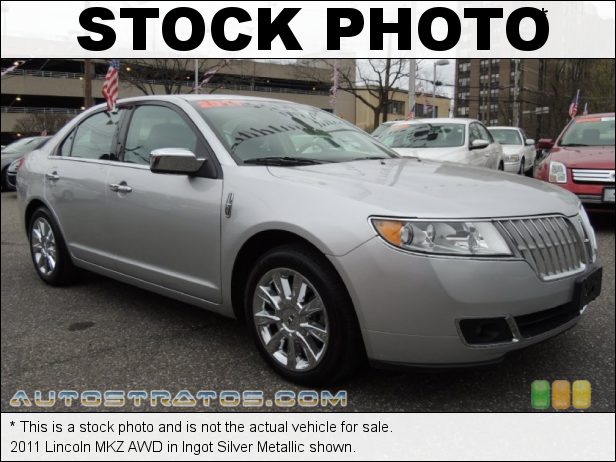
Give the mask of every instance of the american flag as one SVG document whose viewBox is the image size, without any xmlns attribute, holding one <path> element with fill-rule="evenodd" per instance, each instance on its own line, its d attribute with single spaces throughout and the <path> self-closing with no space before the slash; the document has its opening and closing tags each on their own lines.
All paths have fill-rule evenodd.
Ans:
<svg viewBox="0 0 616 462">
<path fill-rule="evenodd" d="M 569 115 L 572 119 L 573 118 L 577 115 L 579 99 L 580 90 L 578 88 L 576 95 L 573 99 L 569 107 Z"/>
<path fill-rule="evenodd" d="M 107 105 L 108 111 L 112 111 L 115 107 L 118 96 L 119 76 L 119 68 L 120 64 L 118 59 L 114 59 L 110 61 L 110 65 L 107 72 L 105 77 L 105 81 L 102 88 L 102 94 L 106 101 Z"/>
</svg>

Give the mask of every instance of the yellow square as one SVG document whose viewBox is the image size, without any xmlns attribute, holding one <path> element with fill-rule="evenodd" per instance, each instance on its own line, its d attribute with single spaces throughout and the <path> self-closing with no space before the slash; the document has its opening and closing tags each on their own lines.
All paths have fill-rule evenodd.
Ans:
<svg viewBox="0 0 616 462">
<path fill-rule="evenodd" d="M 573 382 L 572 389 L 572 395 L 573 407 L 576 409 L 586 409 L 590 408 L 591 404 L 591 385 L 589 381 L 585 380 L 577 380 Z"/>
<path fill-rule="evenodd" d="M 555 380 L 552 384 L 552 405 L 553 409 L 558 410 L 565 410 L 570 408 L 571 402 L 571 389 L 570 382 L 566 380 Z"/>
</svg>

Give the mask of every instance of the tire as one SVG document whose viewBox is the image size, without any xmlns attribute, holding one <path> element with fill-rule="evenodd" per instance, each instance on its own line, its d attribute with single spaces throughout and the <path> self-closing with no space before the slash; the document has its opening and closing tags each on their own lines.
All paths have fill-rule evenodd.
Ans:
<svg viewBox="0 0 616 462">
<path fill-rule="evenodd" d="M 48 209 L 44 207 L 40 207 L 32 214 L 28 226 L 28 235 L 32 261 L 35 269 L 40 278 L 46 283 L 53 286 L 58 286 L 67 285 L 75 281 L 76 273 L 76 269 L 73 264 L 67 250 L 65 242 L 56 223 Z"/>
<path fill-rule="evenodd" d="M 349 296 L 339 276 L 323 255 L 307 247 L 292 245 L 287 245 L 271 249 L 258 261 L 248 277 L 244 302 L 246 318 L 259 352 L 270 366 L 283 377 L 298 384 L 317 386 L 336 383 L 356 370 L 365 361 L 365 353 L 358 322 Z M 294 286 L 302 289 L 293 291 Z M 324 310 L 316 310 L 321 305 Z M 283 297 L 275 298 L 282 293 Z"/>
<path fill-rule="evenodd" d="M 504 171 L 504 163 L 502 162 L 500 162 L 498 166 L 498 170 L 500 171 Z"/>
<path fill-rule="evenodd" d="M 520 175 L 525 175 L 525 158 L 523 157 L 520 161 L 520 165 L 518 173 Z"/>
<path fill-rule="evenodd" d="M 8 191 L 9 189 L 7 179 L 8 170 L 8 166 L 1 172 L 0 177 L 0 183 L 1 191 Z"/>
</svg>

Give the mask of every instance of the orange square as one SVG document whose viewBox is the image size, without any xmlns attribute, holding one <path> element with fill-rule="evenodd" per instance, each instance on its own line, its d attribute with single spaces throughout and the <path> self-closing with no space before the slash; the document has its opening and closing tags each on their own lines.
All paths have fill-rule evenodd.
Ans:
<svg viewBox="0 0 616 462">
<path fill-rule="evenodd" d="M 565 410 L 570 408 L 571 402 L 571 388 L 569 380 L 555 380 L 552 384 L 552 405 L 553 409 L 560 410 Z"/>
</svg>

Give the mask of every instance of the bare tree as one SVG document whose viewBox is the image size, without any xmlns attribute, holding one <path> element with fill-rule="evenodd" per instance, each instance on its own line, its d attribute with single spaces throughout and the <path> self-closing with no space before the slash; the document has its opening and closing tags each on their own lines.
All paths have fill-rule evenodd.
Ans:
<svg viewBox="0 0 616 462">
<path fill-rule="evenodd" d="M 373 127 L 378 126 L 381 121 L 387 121 L 389 110 L 388 110 L 394 94 L 405 83 L 409 76 L 409 59 L 370 59 L 358 60 L 355 66 L 338 66 L 339 89 L 353 94 L 355 98 L 371 109 L 373 116 Z M 330 84 L 332 83 L 323 81 L 323 73 L 315 72 L 316 68 L 302 67 L 297 70 L 301 76 L 317 82 L 322 85 Z M 416 87 L 416 92 L 422 92 L 421 80 L 419 80 L 419 60 L 417 60 L 414 73 L 417 80 Z M 335 64 L 333 60 L 322 59 L 321 62 L 333 72 Z"/>
<path fill-rule="evenodd" d="M 134 59 L 124 60 L 120 72 L 120 80 L 133 86 L 146 95 L 160 93 L 161 86 L 164 94 L 177 94 L 193 91 L 194 81 L 194 73 L 195 59 Z M 211 76 L 225 67 L 227 60 L 205 59 L 198 59 L 198 71 L 200 82 L 204 77 Z M 210 88 L 209 92 L 216 91 L 216 87 Z"/>
<path fill-rule="evenodd" d="M 19 119 L 16 123 L 14 131 L 30 135 L 37 135 L 45 131 L 49 134 L 53 134 L 60 130 L 72 117 L 68 115 L 64 114 L 33 113 Z"/>
<path fill-rule="evenodd" d="M 568 109 L 570 104 L 578 89 L 580 89 L 580 99 L 577 114 L 581 114 L 586 103 L 590 113 L 607 112 L 614 112 L 615 90 L 615 61 L 611 59 L 546 59 L 544 65 L 543 77 L 544 81 L 543 91 L 538 94 L 538 101 L 540 106 L 546 106 L 550 108 L 550 113 L 541 116 L 541 135 L 555 138 L 569 118 Z"/>
</svg>

